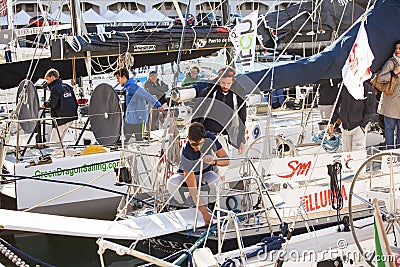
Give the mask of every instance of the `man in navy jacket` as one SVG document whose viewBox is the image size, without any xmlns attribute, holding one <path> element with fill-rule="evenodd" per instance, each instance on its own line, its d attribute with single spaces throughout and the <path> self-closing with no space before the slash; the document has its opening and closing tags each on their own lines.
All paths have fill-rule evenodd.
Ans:
<svg viewBox="0 0 400 267">
<path fill-rule="evenodd" d="M 77 101 L 72 87 L 66 84 L 64 84 L 60 78 L 59 72 L 56 69 L 52 68 L 46 72 L 45 78 L 48 85 L 51 91 L 48 101 L 44 102 L 42 108 L 51 108 L 51 117 L 56 118 L 59 134 L 62 141 L 68 129 L 71 125 L 73 121 L 77 119 L 78 117 L 77 111 L 78 107 Z M 50 139 L 51 142 L 60 142 L 60 140 L 54 124 Z"/>
<path fill-rule="evenodd" d="M 369 81 L 364 81 L 364 93 L 365 99 L 359 100 L 354 99 L 345 87 L 343 87 L 331 119 L 329 132 L 333 135 L 334 125 L 337 119 L 341 119 L 343 131 L 342 134 L 342 148 L 344 152 L 350 151 L 363 150 L 366 146 L 366 141 L 365 128 L 368 122 L 377 120 L 377 105 L 376 98 L 374 94 L 372 86 Z"/>
</svg>

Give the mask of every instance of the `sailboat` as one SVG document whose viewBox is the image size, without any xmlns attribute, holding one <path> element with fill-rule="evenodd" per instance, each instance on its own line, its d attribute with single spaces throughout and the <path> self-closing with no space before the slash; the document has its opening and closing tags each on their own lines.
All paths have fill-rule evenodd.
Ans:
<svg viewBox="0 0 400 267">
<path fill-rule="evenodd" d="M 268 201 L 262 208 L 264 213 L 265 212 L 271 214 L 271 213 L 275 213 L 276 218 L 279 218 L 282 214 L 278 211 L 276 202 L 277 203 L 281 203 L 278 201 L 274 200 L 270 200 L 269 204 Z M 265 224 L 261 225 L 259 221 L 257 225 L 257 216 L 251 216 L 253 217 L 249 218 L 256 226 L 252 229 L 248 230 L 253 232 L 248 236 L 250 237 L 255 235 L 259 235 L 260 233 L 261 226 L 263 226 L 262 230 L 268 228 L 272 225 L 270 224 Z M 286 183 L 287 188 L 288 192 L 288 194 L 293 193 L 291 186 L 293 185 L 298 186 L 301 188 L 300 186 L 307 184 L 305 183 L 311 178 L 306 176 L 309 173 L 305 170 L 302 171 L 297 173 L 300 176 L 305 173 L 303 181 L 299 180 L 298 183 Z M 182 212 L 176 211 L 178 212 L 172 213 L 174 212 L 168 213 L 162 213 L 161 215 L 149 216 L 147 219 L 154 221 L 157 221 L 160 217 L 165 216 L 166 216 L 168 220 L 168 216 L 172 216 L 172 218 L 183 218 L 182 216 L 183 210 Z M 176 228 L 171 228 L 173 232 L 175 231 L 179 231 L 183 227 L 187 226 L 186 222 L 187 217 L 192 219 L 196 217 L 196 213 L 193 209 L 191 210 L 186 210 L 183 212 L 188 212 L 185 217 L 186 219 L 185 218 L 182 222 L 184 223 L 178 225 Z M 313 211 L 312 209 L 316 207 L 317 202 L 319 202 L 318 200 L 311 204 L 312 201 L 314 196 L 317 195 L 317 199 L 320 194 L 320 190 L 316 192 L 311 194 L 310 200 L 308 203 L 308 211 Z M 265 184 L 261 184 L 259 188 L 261 191 L 260 195 L 262 196 L 263 194 L 267 195 L 273 192 L 273 184 L 271 184 L 271 188 L 267 189 Z M 271 163 L 271 160 L 264 163 L 257 164 L 262 167 L 260 167 L 260 170 L 262 174 L 262 169 L 264 169 L 264 173 L 265 175 L 265 170 L 269 170 L 268 165 L 267 164 Z M 256 72 L 252 73 L 240 75 L 240 77 L 249 77 L 254 80 L 256 79 L 253 79 L 253 75 L 260 74 Z M 288 212 L 290 214 L 288 215 L 293 214 L 293 209 L 292 211 L 290 205 L 287 205 L 289 206 L 284 208 L 288 208 Z M 330 155 L 329 158 L 329 162 L 334 161 L 334 157 L 335 155 Z M 341 154 L 343 155 L 336 155 L 340 158 L 344 160 L 346 155 Z M 249 177 L 245 179 L 254 180 L 256 184 L 258 180 L 251 178 L 253 177 Z M 198 221 L 199 224 L 196 226 L 200 226 L 202 225 L 200 217 Z M 263 88 L 267 88 L 267 86 L 263 84 L 259 87 Z M 131 223 L 136 224 L 137 222 L 134 218 Z M 275 183 L 279 186 L 285 184 L 285 183 Z M 260 197 L 260 201 L 265 201 L 264 197 Z M 10 212 L 7 217 L 9 218 L 13 217 Z M 321 181 L 320 188 L 324 185 L 322 179 Z M 156 241 L 160 244 L 166 244 L 162 242 L 164 241 Z M 279 194 L 275 194 L 277 199 L 279 198 Z M 111 235 L 110 238 L 116 238 L 116 236 Z M 12 229 L 12 226 L 8 226 L 7 229 Z M 286 162 L 287 166 L 293 166 Z M 272 212 L 269 212 L 269 208 L 273 210 Z M 153 235 L 152 237 L 158 237 L 157 233 L 155 236 Z M 325 163 L 326 163 L 326 160 L 320 160 Z M 253 201 L 252 197 L 251 199 L 250 197 L 249 201 Z M 130 222 L 128 221 L 130 220 L 123 221 L 127 223 Z M 128 224 L 127 228 L 128 228 L 132 227 Z M 143 234 L 139 231 L 138 235 L 139 235 Z M 313 219 L 317 220 L 321 217 L 316 217 L 318 218 Z M 165 231 L 161 233 L 163 234 L 167 233 Z M 150 238 L 150 236 L 144 236 L 142 237 L 146 237 Z M 135 238 L 134 239 L 138 240 L 136 236 L 134 236 Z M 323 190 L 322 195 L 324 195 L 325 194 Z M 248 192 L 244 192 L 245 194 L 249 194 Z M 170 243 L 174 245 L 175 247 L 175 243 Z M 107 224 L 106 227 L 111 225 Z M 128 204 L 129 206 L 129 202 L 125 202 Z M 253 206 L 248 207 L 251 209 L 252 207 Z M 194 225 L 190 227 L 195 227 L 195 225 Z M 18 228 L 19 231 L 22 228 Z M 45 229 L 42 231 L 44 231 L 49 229 Z M 68 234 L 72 234 L 70 231 Z M 328 191 L 325 193 L 328 194 Z M 300 65 L 302 62 L 301 60 Z M 243 212 L 247 212 L 247 209 L 246 211 Z M 295 202 L 297 202 L 296 199 Z M 304 220 L 307 221 L 307 219 Z M 277 227 L 276 230 L 278 230 Z M 229 205 L 231 204 L 226 204 Z M 260 212 L 262 211 L 257 211 Z M 50 217 L 45 217 L 48 218 Z"/>
</svg>

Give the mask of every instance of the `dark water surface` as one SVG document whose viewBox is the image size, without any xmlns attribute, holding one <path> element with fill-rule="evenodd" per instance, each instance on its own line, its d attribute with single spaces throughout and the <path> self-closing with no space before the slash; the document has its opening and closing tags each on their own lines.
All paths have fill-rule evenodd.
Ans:
<svg viewBox="0 0 400 267">
<path fill-rule="evenodd" d="M 14 235 L 2 235 L 1 238 L 2 238 L 19 249 L 33 257 L 51 265 L 64 267 L 75 266 L 101 266 L 100 257 L 97 253 L 98 249 L 95 238 L 84 238 L 55 235 L 41 234 L 19 233 Z M 105 266 L 121 267 L 130 266 L 137 266 L 143 263 L 139 260 L 131 256 L 119 256 L 114 251 L 106 250 L 103 255 Z M 0 263 L 6 266 L 16 266 L 1 254 L 0 255 Z M 119 243 L 128 246 L 130 245 L 125 240 L 125 243 Z M 34 264 L 30 263 L 29 266 L 35 266 Z M 118 241 L 112 241 L 118 243 Z"/>
</svg>

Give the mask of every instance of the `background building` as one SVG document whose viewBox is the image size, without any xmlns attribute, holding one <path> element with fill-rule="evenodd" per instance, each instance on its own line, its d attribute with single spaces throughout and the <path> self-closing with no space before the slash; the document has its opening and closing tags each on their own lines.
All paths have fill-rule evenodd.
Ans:
<svg viewBox="0 0 400 267">
<path fill-rule="evenodd" d="M 116 13 L 123 9 L 133 13 L 139 9 L 143 12 L 147 12 L 155 8 L 167 16 L 174 17 L 178 14 L 172 1 L 147 0 L 127 1 L 89 0 L 81 0 L 81 8 L 83 12 L 92 9 L 102 16 L 104 14 L 109 10 Z M 250 13 L 254 10 L 258 9 L 260 14 L 265 13 L 269 10 L 273 11 L 286 8 L 290 4 L 296 4 L 302 2 L 301 0 L 284 1 L 280 1 L 280 6 L 276 5 L 277 1 L 259 1 L 247 2 L 231 0 L 229 1 L 230 13 L 238 13 L 244 16 Z M 196 0 L 198 1 L 191 1 L 188 13 L 192 14 L 195 16 L 200 13 L 214 11 L 214 15 L 221 15 L 221 1 Z M 15 9 L 14 12 L 16 13 L 24 9 L 29 15 L 34 16 L 40 15 L 40 11 L 36 0 L 18 0 L 14 2 Z M 44 10 L 46 10 L 50 13 L 54 13 L 61 8 L 63 13 L 69 13 L 69 4 L 65 1 L 59 1 L 54 0 L 50 1 L 42 1 Z M 178 2 L 181 10 L 185 14 L 189 1 L 187 0 L 182 0 Z"/>
</svg>

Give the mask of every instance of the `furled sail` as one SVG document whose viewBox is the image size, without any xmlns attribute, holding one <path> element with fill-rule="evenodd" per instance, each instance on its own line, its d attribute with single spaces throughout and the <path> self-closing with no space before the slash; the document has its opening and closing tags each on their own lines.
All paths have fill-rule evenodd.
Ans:
<svg viewBox="0 0 400 267">
<path fill-rule="evenodd" d="M 356 0 L 350 1 L 346 4 L 341 1 L 336 0 L 332 1 L 317 1 L 315 0 L 292 5 L 284 10 L 275 11 L 261 17 L 258 29 L 258 33 L 261 37 L 264 46 L 273 48 L 275 44 L 274 39 L 279 44 L 290 44 L 288 48 L 288 52 L 301 51 L 304 47 L 304 42 L 310 42 L 320 45 L 319 43 L 324 41 L 330 44 L 330 41 L 334 40 L 348 29 L 365 11 L 369 4 L 373 4 L 374 0 Z M 299 44 L 296 50 L 295 44 Z"/>
<path fill-rule="evenodd" d="M 341 78 L 341 71 L 356 38 L 360 25 L 360 21 L 354 25 L 330 46 L 322 52 L 312 56 L 298 60 L 298 61 L 274 67 L 273 72 L 268 69 L 247 73 L 248 74 L 239 75 L 238 79 L 244 84 L 251 86 L 257 85 L 260 90 L 266 91 L 272 88 L 279 88 L 298 85 L 306 85 L 312 83 L 316 83 L 322 80 Z M 376 72 L 388 58 L 392 55 L 394 48 L 394 43 L 399 40 L 400 32 L 400 28 L 396 26 L 400 21 L 400 2 L 397 0 L 378 0 L 375 4 L 374 8 L 368 13 L 365 28 L 368 35 L 369 44 L 375 58 L 371 67 L 371 72 Z"/>
<path fill-rule="evenodd" d="M 159 58 L 161 53 L 169 53 L 181 51 L 184 53 L 188 52 L 193 53 L 203 50 L 210 50 L 210 54 L 217 49 L 233 46 L 228 39 L 228 29 L 221 27 L 214 28 L 186 28 L 182 36 L 182 28 L 158 28 L 150 30 L 141 30 L 130 32 L 113 32 L 102 34 L 89 34 L 82 36 L 69 36 L 56 39 L 52 41 L 52 59 L 56 60 L 60 59 L 81 58 L 85 57 L 87 51 L 90 51 L 92 57 L 118 56 L 123 52 L 128 52 L 135 55 L 140 54 L 148 54 L 157 53 Z M 168 59 L 163 62 L 158 62 L 158 64 L 169 62 L 173 60 Z M 151 62 L 147 60 L 147 65 Z"/>
</svg>

